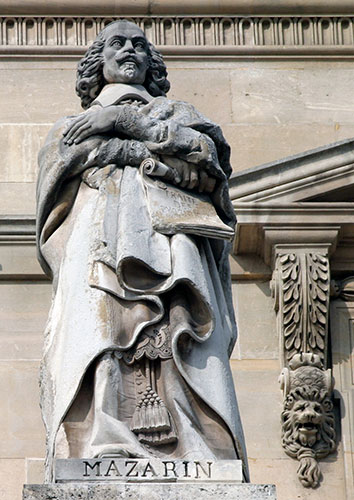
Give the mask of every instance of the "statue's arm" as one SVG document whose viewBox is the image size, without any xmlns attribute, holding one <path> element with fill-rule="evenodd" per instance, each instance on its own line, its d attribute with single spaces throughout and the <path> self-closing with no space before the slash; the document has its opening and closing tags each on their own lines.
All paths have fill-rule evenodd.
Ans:
<svg viewBox="0 0 354 500">
<path fill-rule="evenodd" d="M 224 180 L 224 174 L 219 165 L 215 145 L 209 136 L 182 124 L 177 119 L 162 120 L 155 117 L 151 117 L 128 105 L 103 107 L 97 107 L 71 120 L 63 132 L 63 143 L 72 150 L 88 143 L 95 134 L 105 134 L 105 138 L 114 133 L 119 143 L 112 139 L 102 148 L 103 152 L 98 154 L 95 149 L 95 161 L 103 160 L 105 164 L 112 163 L 119 165 L 119 160 L 124 165 L 129 164 L 136 165 L 136 159 L 144 159 L 144 152 L 149 152 L 145 157 L 156 154 L 176 172 L 175 183 L 184 188 L 211 192 L 214 188 L 217 178 Z M 125 141 L 119 138 L 123 136 L 130 138 Z"/>
<path fill-rule="evenodd" d="M 45 156 L 51 156 L 54 149 L 59 149 L 59 157 L 64 169 L 66 172 L 65 177 L 72 177 L 79 174 L 85 170 L 92 167 L 103 167 L 109 164 L 114 164 L 118 167 L 122 167 L 129 165 L 138 167 L 145 158 L 151 156 L 151 153 L 144 143 L 140 141 L 132 139 L 122 139 L 118 137 L 110 137 L 107 135 L 99 135 L 95 134 L 89 137 L 84 141 L 78 143 L 66 141 L 65 132 L 73 121 L 73 119 L 66 119 L 64 123 L 62 122 L 55 132 L 49 134 L 47 141 L 43 149 L 43 153 L 48 152 Z M 50 158 L 46 159 L 50 161 L 41 162 L 47 165 L 51 163 Z M 53 147 L 55 142 L 58 148 Z M 59 158 L 56 154 L 54 158 Z"/>
<path fill-rule="evenodd" d="M 115 124 L 115 130 L 118 134 L 123 132 L 128 137 L 137 139 L 144 142 L 148 146 L 150 150 L 162 155 L 168 155 L 176 157 L 195 165 L 197 169 L 209 168 L 207 166 L 218 164 L 218 160 L 215 145 L 211 139 L 207 135 L 182 124 L 178 119 L 174 119 L 162 120 L 142 113 L 135 109 L 131 110 L 128 106 L 120 106 Z"/>
<path fill-rule="evenodd" d="M 148 116 L 128 105 L 110 106 L 103 108 L 93 109 L 74 118 L 67 126 L 63 132 L 63 142 L 68 145 L 77 145 L 94 135 L 114 132 L 118 136 L 124 136 L 134 140 L 146 143 L 149 149 L 159 154 L 172 155 L 194 164 L 199 168 L 217 163 L 217 156 L 214 143 L 208 136 L 196 130 L 182 125 L 176 120 L 162 120 Z"/>
</svg>

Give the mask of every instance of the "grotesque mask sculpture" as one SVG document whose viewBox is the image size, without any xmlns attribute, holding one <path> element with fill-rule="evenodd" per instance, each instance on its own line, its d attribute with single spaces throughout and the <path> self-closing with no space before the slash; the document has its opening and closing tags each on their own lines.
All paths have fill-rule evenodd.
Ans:
<svg viewBox="0 0 354 500">
<path fill-rule="evenodd" d="M 289 389 L 285 399 L 282 415 L 282 445 L 288 455 L 299 460 L 298 476 L 303 485 L 312 487 L 317 486 L 320 478 L 320 470 L 316 460 L 325 457 L 335 449 L 335 439 L 334 420 L 332 411 L 333 405 L 329 397 L 332 383 L 330 371 L 325 372 L 319 368 L 321 362 L 317 359 L 317 366 L 307 366 L 310 356 L 294 356 L 291 365 L 292 371 L 283 371 L 283 377 L 289 378 L 286 384 Z"/>
</svg>

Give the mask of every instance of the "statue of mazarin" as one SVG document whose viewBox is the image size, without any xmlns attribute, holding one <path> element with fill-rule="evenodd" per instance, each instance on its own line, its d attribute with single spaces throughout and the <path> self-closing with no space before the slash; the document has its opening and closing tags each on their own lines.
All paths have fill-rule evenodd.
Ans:
<svg viewBox="0 0 354 500">
<path fill-rule="evenodd" d="M 79 64 L 76 89 L 85 110 L 79 116 L 60 119 L 51 130 L 39 157 L 37 232 L 39 259 L 44 270 L 53 280 L 53 299 L 46 330 L 41 373 L 41 405 L 47 433 L 47 482 L 53 479 L 53 458 L 132 457 L 178 459 L 242 459 L 247 481 L 247 465 L 243 436 L 229 363 L 236 336 L 236 328 L 232 306 L 228 257 L 230 243 L 226 241 L 234 226 L 234 215 L 228 192 L 227 179 L 231 172 L 229 148 L 219 127 L 201 115 L 191 104 L 166 99 L 169 84 L 163 58 L 136 25 L 126 21 L 116 21 L 104 28 Z M 154 166 L 149 177 L 141 164 L 146 158 Z M 206 208 L 205 217 L 197 215 Z"/>
</svg>

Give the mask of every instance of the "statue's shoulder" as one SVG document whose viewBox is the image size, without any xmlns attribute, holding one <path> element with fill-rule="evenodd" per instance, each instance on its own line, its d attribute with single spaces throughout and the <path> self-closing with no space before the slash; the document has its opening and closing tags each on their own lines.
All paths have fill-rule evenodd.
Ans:
<svg viewBox="0 0 354 500">
<path fill-rule="evenodd" d="M 89 111 L 87 110 L 80 113 L 79 113 L 75 115 L 70 115 L 59 118 L 54 124 L 51 129 L 50 129 L 45 142 L 46 144 L 49 142 L 57 141 L 61 139 L 64 131 L 70 122 L 71 121 L 75 118 L 81 114 L 87 113 Z"/>
<path fill-rule="evenodd" d="M 146 107 L 149 113 L 161 119 L 174 119 L 181 123 L 187 124 L 197 122 L 208 122 L 210 121 L 196 109 L 193 104 L 180 100 L 175 100 L 160 96 L 153 98 Z"/>
</svg>

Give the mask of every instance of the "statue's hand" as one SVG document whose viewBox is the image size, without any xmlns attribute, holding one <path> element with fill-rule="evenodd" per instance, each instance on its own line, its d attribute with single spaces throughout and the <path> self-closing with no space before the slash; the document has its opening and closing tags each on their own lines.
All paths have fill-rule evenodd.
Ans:
<svg viewBox="0 0 354 500">
<path fill-rule="evenodd" d="M 81 142 L 88 137 L 93 135 L 105 133 L 114 129 L 114 125 L 118 115 L 117 106 L 110 106 L 86 113 L 78 116 L 69 124 L 63 133 L 64 137 L 64 143 L 70 145 L 74 143 L 77 144 Z"/>
<path fill-rule="evenodd" d="M 215 189 L 216 179 L 209 176 L 203 169 L 199 169 L 193 164 L 181 159 L 164 155 L 161 158 L 164 163 L 175 170 L 176 174 L 174 183 L 180 187 L 192 190 L 196 189 L 200 192 L 205 192 L 210 193 Z"/>
</svg>

